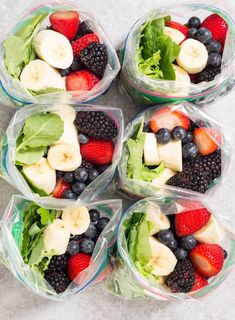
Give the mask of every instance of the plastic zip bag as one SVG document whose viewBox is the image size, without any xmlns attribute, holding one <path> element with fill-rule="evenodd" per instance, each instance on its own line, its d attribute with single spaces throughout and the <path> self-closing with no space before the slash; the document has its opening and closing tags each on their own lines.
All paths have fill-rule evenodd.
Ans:
<svg viewBox="0 0 235 320">
<path fill-rule="evenodd" d="M 147 198 L 141 200 L 132 205 L 123 215 L 118 230 L 118 236 L 117 243 L 118 247 L 117 256 L 114 265 L 114 270 L 111 276 L 105 283 L 106 288 L 112 293 L 125 299 L 142 298 L 153 298 L 158 300 L 177 301 L 197 299 L 201 299 L 205 297 L 215 289 L 225 280 L 232 270 L 235 264 L 235 233 L 227 224 L 225 217 L 216 213 L 216 208 L 208 204 L 205 197 L 196 197 L 194 198 L 177 196 L 171 195 L 173 196 L 163 196 Z M 224 238 L 221 245 L 228 253 L 228 257 L 225 259 L 222 270 L 216 275 L 209 280 L 209 284 L 197 291 L 186 293 L 171 293 L 169 289 L 160 282 L 158 283 L 144 277 L 139 271 L 129 256 L 125 234 L 123 229 L 123 225 L 127 218 L 131 217 L 134 212 L 146 212 L 146 207 L 150 204 L 153 206 L 160 207 L 163 214 L 166 215 L 174 214 L 176 212 L 182 212 L 187 210 L 187 205 L 191 205 L 196 202 L 196 209 L 207 208 L 219 223 L 223 230 Z M 178 211 L 174 211 L 177 207 Z"/>
<path fill-rule="evenodd" d="M 136 22 L 129 33 L 124 44 L 123 51 L 123 62 L 121 75 L 123 86 L 131 96 L 141 104 L 150 105 L 168 102 L 174 102 L 178 100 L 183 100 L 194 101 L 198 103 L 206 103 L 210 102 L 220 95 L 230 90 L 234 84 L 235 64 L 235 26 L 234 21 L 229 14 L 232 8 L 223 4 L 222 8 L 217 8 L 212 5 L 206 5 L 202 4 L 187 4 L 179 6 L 159 8 L 147 14 Z M 154 19 L 171 15 L 173 20 L 184 24 L 192 16 L 197 16 L 202 19 L 212 13 L 217 13 L 223 17 L 229 26 L 223 57 L 222 70 L 220 74 L 216 76 L 213 81 L 196 84 L 191 83 L 190 85 L 180 84 L 175 81 L 153 79 L 140 73 L 138 69 L 137 56 L 137 49 L 139 45 L 140 37 L 140 31 L 141 25 L 150 19 Z"/>
<path fill-rule="evenodd" d="M 45 2 L 35 1 L 18 17 L 13 21 L 19 21 L 13 28 L 7 31 L 7 33 L 2 33 L 0 39 L 1 44 L 7 37 L 16 33 L 25 23 L 28 19 L 39 13 L 46 13 L 50 14 L 56 10 L 74 10 L 78 11 L 82 20 L 86 20 L 94 32 L 98 34 L 102 41 L 106 44 L 108 53 L 108 65 L 105 74 L 99 83 L 91 90 L 78 95 L 77 92 L 62 92 L 50 93 L 33 96 L 21 85 L 20 81 L 11 77 L 6 68 L 4 62 L 4 49 L 2 44 L 0 48 L 0 95 L 1 99 L 4 104 L 19 107 L 33 103 L 52 103 L 56 101 L 60 103 L 87 102 L 94 100 L 99 96 L 105 93 L 116 76 L 120 69 L 120 64 L 114 48 L 109 41 L 102 29 L 101 25 L 95 16 L 88 10 L 79 5 L 77 2 L 72 0 L 68 1 L 56 1 L 50 0 Z M 48 25 L 48 18 L 46 18 L 42 24 L 42 30 Z"/>
<path fill-rule="evenodd" d="M 17 279 L 30 290 L 39 295 L 45 298 L 56 300 L 63 300 L 76 293 L 81 292 L 90 286 L 100 282 L 110 275 L 111 269 L 109 258 L 112 253 L 113 255 L 114 244 L 116 240 L 116 234 L 117 226 L 121 217 L 122 211 L 122 205 L 121 200 L 113 200 L 101 201 L 88 204 L 84 204 L 88 209 L 98 209 L 102 216 L 108 217 L 110 221 L 100 235 L 92 255 L 92 264 L 79 275 L 76 279 L 79 283 L 72 282 L 66 290 L 66 291 L 61 294 L 57 294 L 50 286 L 41 275 L 24 263 L 19 250 L 22 228 L 22 213 L 25 207 L 30 201 L 20 196 L 12 196 L 12 198 L 6 209 L 0 222 L 0 263 L 4 263 L 6 267 L 10 270 Z M 60 210 L 60 207 L 53 207 L 52 209 Z M 84 203 L 80 202 L 79 201 L 79 205 Z"/>
<path fill-rule="evenodd" d="M 149 119 L 155 111 L 167 106 L 164 105 L 159 105 L 147 109 L 135 117 L 132 122 L 129 123 L 125 130 L 123 142 L 123 150 L 121 159 L 118 165 L 117 180 L 118 187 L 128 194 L 140 198 L 149 197 L 147 196 L 165 195 L 175 193 L 182 195 L 184 194 L 190 196 L 198 194 L 198 193 L 191 190 L 165 185 L 154 184 L 150 182 L 128 178 L 127 173 L 127 163 L 129 155 L 127 144 L 128 139 L 130 139 L 143 121 L 148 121 Z M 223 127 L 215 120 L 210 117 L 194 105 L 187 102 L 182 102 L 180 103 L 168 104 L 167 107 L 170 107 L 172 111 L 177 110 L 182 112 L 189 116 L 192 121 L 203 121 L 206 127 L 212 127 L 222 134 L 222 140 L 220 145 L 221 151 L 222 171 L 222 175 L 211 182 L 205 195 L 211 196 L 219 187 L 223 183 L 227 176 L 231 165 L 232 157 L 232 147 L 228 138 L 223 135 Z"/>
<path fill-rule="evenodd" d="M 71 204 L 71 200 L 62 199 L 58 199 L 51 197 L 41 197 L 37 194 L 32 192 L 29 186 L 15 165 L 16 139 L 20 133 L 26 119 L 30 116 L 34 114 L 56 110 L 59 108 L 63 109 L 63 105 L 51 104 L 53 105 L 46 104 L 48 105 L 36 105 L 28 106 L 16 112 L 11 121 L 5 134 L 2 139 L 2 146 L 0 151 L 1 159 L 1 167 L 0 171 L 1 177 L 5 179 L 21 192 L 28 199 L 38 203 L 43 206 L 47 206 L 51 207 L 61 205 L 62 208 Z M 102 111 L 108 114 L 115 122 L 118 128 L 118 135 L 115 141 L 115 147 L 112 164 L 97 178 L 89 184 L 79 197 L 79 199 L 85 202 L 90 201 L 99 195 L 110 183 L 114 175 L 118 163 L 121 156 L 123 132 L 123 115 L 121 109 L 117 108 L 99 106 L 89 105 L 83 105 L 75 104 L 77 105 L 72 105 L 76 111 Z"/>
</svg>

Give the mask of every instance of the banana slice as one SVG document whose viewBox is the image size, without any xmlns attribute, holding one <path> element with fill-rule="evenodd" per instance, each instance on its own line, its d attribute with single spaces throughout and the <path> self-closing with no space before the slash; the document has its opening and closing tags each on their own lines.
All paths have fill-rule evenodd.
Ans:
<svg viewBox="0 0 235 320">
<path fill-rule="evenodd" d="M 181 45 L 181 49 L 179 55 L 176 60 L 178 65 L 190 74 L 196 74 L 200 72 L 206 67 L 208 58 L 208 53 L 206 47 L 200 42 L 194 39 L 186 39 Z"/>
<path fill-rule="evenodd" d="M 74 108 L 72 106 L 68 105 L 59 105 L 54 108 L 52 113 L 58 114 L 64 122 L 65 121 L 73 123 L 76 118 L 76 112 Z"/>
<path fill-rule="evenodd" d="M 156 137 L 154 133 L 148 133 L 144 134 L 146 135 L 144 147 L 144 160 L 146 165 L 158 165 L 159 163 L 159 158 L 157 145 L 157 141 Z"/>
<path fill-rule="evenodd" d="M 153 183 L 157 185 L 165 185 L 170 178 L 176 174 L 176 172 L 171 169 L 167 168 L 166 167 L 159 177 L 153 179 L 152 182 Z"/>
<path fill-rule="evenodd" d="M 149 223 L 149 229 L 150 235 L 153 235 L 157 233 L 162 230 L 169 229 L 170 227 L 170 223 L 169 219 L 166 215 L 162 214 L 159 206 L 149 203 L 146 209 L 147 220 Z"/>
<path fill-rule="evenodd" d="M 79 167 L 81 165 L 82 159 L 80 151 L 80 147 L 78 143 L 76 145 L 70 144 L 61 143 L 50 147 L 47 158 L 50 165 L 50 166 L 56 170 L 68 172 L 73 171 Z"/>
<path fill-rule="evenodd" d="M 62 215 L 62 219 L 64 223 L 69 230 L 72 235 L 79 235 L 85 233 L 88 228 L 90 224 L 90 217 L 88 209 L 84 206 L 80 206 L 75 208 L 64 209 Z"/>
<path fill-rule="evenodd" d="M 44 61 L 37 59 L 30 62 L 25 67 L 22 71 L 20 78 L 20 80 L 23 86 L 28 89 L 31 90 L 37 91 L 42 90 L 48 88 L 56 88 L 60 89 L 65 90 L 65 81 L 57 71 Z"/>
<path fill-rule="evenodd" d="M 69 242 L 70 237 L 70 233 L 68 229 L 66 227 L 64 222 L 60 219 L 55 219 L 52 224 L 49 224 L 46 228 L 44 232 L 44 246 L 46 251 L 49 252 L 53 250 L 54 252 L 55 250 L 56 255 L 61 255 L 65 253 Z"/>
<path fill-rule="evenodd" d="M 175 256 L 171 250 L 166 246 L 157 241 L 154 237 L 150 236 L 149 238 L 151 249 L 151 258 L 148 264 L 148 267 L 152 267 L 152 269 L 151 273 L 156 276 L 166 276 L 170 274 L 174 269 L 177 263 L 177 260 Z"/>
<path fill-rule="evenodd" d="M 199 230 L 193 234 L 197 241 L 201 243 L 218 244 L 222 242 L 224 234 L 222 229 L 217 221 L 212 214 L 209 220 L 205 226 L 204 226 Z"/>
<path fill-rule="evenodd" d="M 73 54 L 72 47 L 68 39 L 63 35 L 55 31 L 51 30 L 43 30 L 36 35 L 33 40 L 33 45 L 38 56 L 43 60 L 53 67 L 63 69 L 69 68 L 72 63 L 73 59 Z"/>
<path fill-rule="evenodd" d="M 54 189 L 56 185 L 56 172 L 49 164 L 47 159 L 43 157 L 37 162 L 38 163 L 23 166 L 23 172 L 24 174 L 34 187 L 44 191 L 45 193 L 50 194 Z"/>
<path fill-rule="evenodd" d="M 181 83 L 186 85 L 190 85 L 191 81 L 189 76 L 187 72 L 183 69 L 178 66 L 173 64 L 174 72 L 175 70 L 176 80 L 174 80 L 178 83 Z"/>
<path fill-rule="evenodd" d="M 173 28 L 167 27 L 164 28 L 164 33 L 169 36 L 172 40 L 173 41 L 177 44 L 179 44 L 185 39 L 185 35 L 181 32 L 180 31 Z"/>
<path fill-rule="evenodd" d="M 158 149 L 160 161 L 164 161 L 165 162 L 165 166 L 175 171 L 177 171 L 181 172 L 182 170 L 182 145 L 180 140 L 176 140 L 178 141 L 171 141 L 168 143 L 164 145 L 158 144 Z"/>
</svg>

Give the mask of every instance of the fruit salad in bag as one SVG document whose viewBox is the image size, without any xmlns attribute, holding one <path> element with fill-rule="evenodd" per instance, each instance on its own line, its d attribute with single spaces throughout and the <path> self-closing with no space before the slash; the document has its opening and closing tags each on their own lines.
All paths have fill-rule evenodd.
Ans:
<svg viewBox="0 0 235 320">
<path fill-rule="evenodd" d="M 119 177 L 118 179 L 120 186 L 123 190 L 141 197 L 159 194 L 164 194 L 172 191 L 205 193 L 218 182 L 221 176 L 222 168 L 222 160 L 226 171 L 229 158 L 229 148 L 226 144 L 219 125 L 208 117 L 194 106 L 187 103 L 183 103 L 150 108 L 136 117 L 126 130 L 122 157 L 118 167 Z"/>
<path fill-rule="evenodd" d="M 6 93 L 19 102 L 25 103 L 35 101 L 40 101 L 51 94 L 54 99 L 64 96 L 66 100 L 86 101 L 95 97 L 105 91 L 111 82 L 118 70 L 118 61 L 115 53 L 108 43 L 98 25 L 94 17 L 92 17 L 84 10 L 79 11 L 75 6 L 58 4 L 48 4 L 41 8 L 33 9 L 28 17 L 24 16 L 22 21 L 17 25 L 13 31 L 2 43 L 2 65 L 8 74 L 3 74 L 2 85 Z M 17 88 L 20 92 L 19 96 L 8 87 L 9 83 L 8 76 L 12 77 L 13 89 Z M 71 94 L 66 95 L 66 92 L 74 92 Z"/>
</svg>

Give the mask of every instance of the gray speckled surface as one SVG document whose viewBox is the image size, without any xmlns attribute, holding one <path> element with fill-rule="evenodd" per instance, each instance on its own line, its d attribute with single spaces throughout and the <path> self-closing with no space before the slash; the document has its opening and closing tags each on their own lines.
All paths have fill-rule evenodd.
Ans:
<svg viewBox="0 0 235 320">
<path fill-rule="evenodd" d="M 175 320 L 180 318 L 184 320 L 193 319 L 201 320 L 210 318 L 212 320 L 227 320 L 234 319 L 235 311 L 235 272 L 223 283 L 221 287 L 204 300 L 200 302 L 192 302 L 172 303 L 144 300 L 124 301 L 105 292 L 101 286 L 91 288 L 84 293 L 76 296 L 65 302 L 59 303 L 48 301 L 32 294 L 21 285 L 4 267 L 0 265 L 0 320 L 51 320 L 74 319 L 98 320 L 109 319 L 116 320 L 123 319 L 134 320 L 168 319 Z M 132 24 L 140 16 L 158 4 L 155 0 L 79 0 L 81 4 L 91 8 L 97 14 L 113 43 L 118 48 Z M 226 132 L 234 142 L 235 138 L 235 128 L 234 124 L 235 114 L 235 90 L 233 92 L 208 106 L 205 110 L 214 117 L 222 122 Z M 218 207 L 218 212 L 231 218 L 231 226 L 235 227 L 234 207 L 235 203 L 234 192 L 235 168 L 233 163 L 228 179 L 211 201 Z M 118 79 L 112 86 L 109 92 L 97 101 L 97 104 L 122 107 L 126 121 L 140 110 L 126 95 L 120 92 Z M 26 4 L 32 2 L 21 0 L 0 0 L 1 8 L 1 18 L 0 25 L 2 29 L 14 20 L 12 12 L 20 12 Z M 0 208 L 4 209 L 15 190 L 10 186 L 1 180 L 0 189 Z M 14 110 L 1 105 L 0 114 L 0 125 L 1 131 L 5 129 L 14 111 Z M 168 0 L 166 5 L 177 3 L 177 0 Z M 225 1 L 217 0 L 212 3 L 221 3 Z M 229 3 L 234 5 L 233 0 Z"/>
</svg>

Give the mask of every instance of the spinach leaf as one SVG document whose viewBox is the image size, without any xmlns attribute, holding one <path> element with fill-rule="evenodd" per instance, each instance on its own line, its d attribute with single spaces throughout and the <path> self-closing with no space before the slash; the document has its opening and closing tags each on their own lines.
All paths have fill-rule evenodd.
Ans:
<svg viewBox="0 0 235 320">
<path fill-rule="evenodd" d="M 34 148 L 28 147 L 25 148 L 27 149 L 21 149 L 17 150 L 15 157 L 15 161 L 19 164 L 32 164 L 38 162 L 42 157 L 44 155 L 47 148 L 48 147 L 42 146 Z"/>
</svg>

